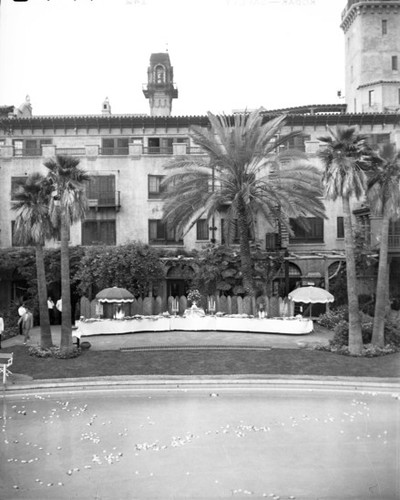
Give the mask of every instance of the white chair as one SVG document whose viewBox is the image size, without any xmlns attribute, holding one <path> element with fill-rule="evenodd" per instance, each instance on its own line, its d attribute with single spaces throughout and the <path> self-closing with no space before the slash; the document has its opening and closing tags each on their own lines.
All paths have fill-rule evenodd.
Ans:
<svg viewBox="0 0 400 500">
<path fill-rule="evenodd" d="M 3 384 L 7 383 L 6 382 L 6 377 L 13 373 L 7 368 L 13 364 L 13 353 L 0 353 L 0 375 L 2 372 L 3 376 Z"/>
</svg>

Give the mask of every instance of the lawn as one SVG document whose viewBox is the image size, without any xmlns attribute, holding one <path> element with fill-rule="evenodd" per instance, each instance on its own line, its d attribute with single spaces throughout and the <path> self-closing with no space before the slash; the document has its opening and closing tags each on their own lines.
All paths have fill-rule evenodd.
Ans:
<svg viewBox="0 0 400 500">
<path fill-rule="evenodd" d="M 303 349 L 239 350 L 184 350 L 125 351 L 84 351 L 78 358 L 68 359 L 40 358 L 29 356 L 27 348 L 23 346 L 15 346 L 11 348 L 2 349 L 2 352 L 14 352 L 13 373 L 27 375 L 35 379 L 47 379 L 125 375 L 200 375 L 282 375 L 315 376 L 351 376 L 393 378 L 400 376 L 400 353 L 373 358 L 359 358 L 344 356 L 328 352 Z"/>
</svg>

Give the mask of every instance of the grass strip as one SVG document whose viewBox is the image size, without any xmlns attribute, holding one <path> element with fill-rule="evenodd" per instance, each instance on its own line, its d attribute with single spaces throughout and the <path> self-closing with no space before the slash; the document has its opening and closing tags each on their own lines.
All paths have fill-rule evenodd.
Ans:
<svg viewBox="0 0 400 500">
<path fill-rule="evenodd" d="M 372 358 L 343 356 L 334 353 L 303 349 L 240 350 L 197 350 L 129 351 L 84 351 L 79 357 L 70 359 L 38 358 L 29 355 L 27 346 L 15 346 L 1 350 L 4 352 L 14 352 L 14 363 L 11 369 L 13 373 L 27 375 L 35 379 L 47 379 L 125 375 L 237 375 L 249 374 L 336 376 L 351 376 L 392 378 L 400 376 L 400 353 Z"/>
</svg>

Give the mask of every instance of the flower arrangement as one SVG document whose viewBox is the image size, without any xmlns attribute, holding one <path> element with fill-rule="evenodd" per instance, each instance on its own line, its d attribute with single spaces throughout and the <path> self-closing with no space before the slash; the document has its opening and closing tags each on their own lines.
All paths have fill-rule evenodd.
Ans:
<svg viewBox="0 0 400 500">
<path fill-rule="evenodd" d="M 200 292 L 196 289 L 193 289 L 189 291 L 187 298 L 192 304 L 201 301 L 201 296 Z"/>
</svg>

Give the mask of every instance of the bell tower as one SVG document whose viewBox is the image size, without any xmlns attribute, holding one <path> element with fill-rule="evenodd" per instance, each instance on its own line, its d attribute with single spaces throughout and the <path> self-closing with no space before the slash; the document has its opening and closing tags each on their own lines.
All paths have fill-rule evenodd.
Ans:
<svg viewBox="0 0 400 500">
<path fill-rule="evenodd" d="M 368 112 L 397 112 L 400 108 L 400 0 L 347 0 L 347 5 L 342 13 L 341 26 L 345 35 L 345 94 L 347 106 L 347 112 L 353 113 Z"/>
<path fill-rule="evenodd" d="M 168 53 L 152 53 L 150 59 L 150 65 L 148 68 L 148 82 L 143 87 L 143 92 L 146 98 L 149 99 L 150 111 L 151 116 L 170 116 L 172 108 L 172 100 L 178 97 L 178 90 L 173 81 L 173 68 L 171 65 L 169 55 Z"/>
</svg>

